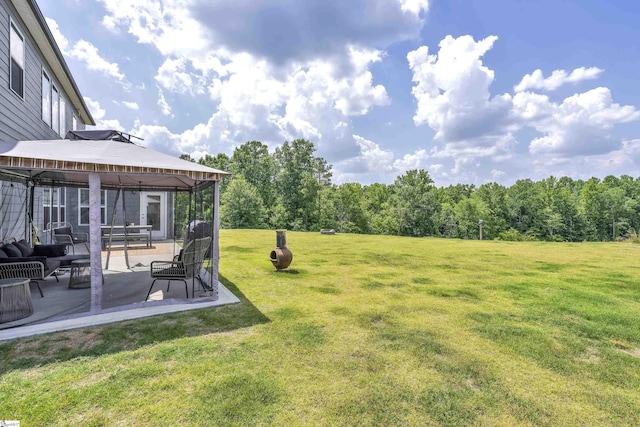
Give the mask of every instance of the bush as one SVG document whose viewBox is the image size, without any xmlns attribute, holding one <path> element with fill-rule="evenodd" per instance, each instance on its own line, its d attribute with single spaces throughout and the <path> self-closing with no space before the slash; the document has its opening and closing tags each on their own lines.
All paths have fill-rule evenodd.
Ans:
<svg viewBox="0 0 640 427">
<path fill-rule="evenodd" d="M 521 233 L 514 228 L 510 228 L 509 230 L 499 233 L 495 240 L 510 241 L 531 241 L 535 240 L 531 236 L 527 236 Z"/>
</svg>

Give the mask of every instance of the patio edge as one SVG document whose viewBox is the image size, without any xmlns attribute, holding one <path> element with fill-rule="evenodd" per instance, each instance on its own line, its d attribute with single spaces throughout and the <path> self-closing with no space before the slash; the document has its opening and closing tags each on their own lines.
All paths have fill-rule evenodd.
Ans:
<svg viewBox="0 0 640 427">
<path fill-rule="evenodd" d="M 215 307 L 240 303 L 240 300 L 221 283 L 219 281 L 218 286 L 219 298 L 215 301 L 208 301 L 201 303 L 165 304 L 125 310 L 104 312 L 99 314 L 93 315 L 88 314 L 84 316 L 75 317 L 67 319 L 0 330 L 0 342 L 21 338 L 68 330 L 101 325 L 171 313 Z"/>
</svg>

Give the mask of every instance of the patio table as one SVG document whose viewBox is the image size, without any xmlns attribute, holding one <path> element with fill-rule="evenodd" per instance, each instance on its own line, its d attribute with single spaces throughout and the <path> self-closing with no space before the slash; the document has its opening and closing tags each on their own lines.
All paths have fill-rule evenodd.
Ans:
<svg viewBox="0 0 640 427">
<path fill-rule="evenodd" d="M 33 315 L 33 305 L 29 285 L 30 279 L 17 278 L 19 279 L 4 279 L 0 280 L 0 323 L 9 322 L 27 317 Z"/>
</svg>

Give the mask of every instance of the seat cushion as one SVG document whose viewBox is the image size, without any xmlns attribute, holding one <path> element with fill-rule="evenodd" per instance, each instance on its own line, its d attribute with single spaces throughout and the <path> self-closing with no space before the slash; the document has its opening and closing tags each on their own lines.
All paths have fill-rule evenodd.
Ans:
<svg viewBox="0 0 640 427">
<path fill-rule="evenodd" d="M 50 257 L 57 257 L 66 255 L 66 244 L 54 244 L 52 245 L 36 245 L 34 248 L 34 255 Z"/>
<path fill-rule="evenodd" d="M 19 241 L 12 244 L 14 244 L 20 250 L 23 257 L 28 257 L 32 255 L 34 251 L 30 244 L 27 241 L 23 239 Z"/>
<path fill-rule="evenodd" d="M 12 243 L 8 244 L 3 247 L 3 251 L 11 258 L 17 258 L 22 257 L 22 253 L 18 247 L 17 247 Z"/>
<path fill-rule="evenodd" d="M 44 264 L 46 263 L 47 259 L 46 257 L 38 256 L 33 256 L 29 257 L 14 257 L 0 258 L 0 264 L 14 263 L 29 262 L 40 262 Z"/>
<path fill-rule="evenodd" d="M 48 276 L 61 266 L 61 263 L 58 261 L 50 259 L 46 260 L 44 276 L 45 278 Z"/>
</svg>

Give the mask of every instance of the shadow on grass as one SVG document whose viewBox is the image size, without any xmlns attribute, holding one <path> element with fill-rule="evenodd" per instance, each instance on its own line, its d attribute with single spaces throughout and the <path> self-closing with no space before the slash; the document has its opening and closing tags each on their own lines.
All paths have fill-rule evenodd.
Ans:
<svg viewBox="0 0 640 427">
<path fill-rule="evenodd" d="M 282 270 L 275 270 L 272 272 L 279 274 L 289 274 L 294 275 L 299 274 L 301 273 L 297 270 L 293 269 L 286 269 Z"/>
<path fill-rule="evenodd" d="M 14 369 L 24 369 L 79 357 L 91 357 L 133 350 L 148 345 L 187 337 L 200 336 L 222 332 L 227 332 L 271 321 L 253 305 L 233 282 L 220 275 L 219 280 L 242 302 L 233 305 L 180 312 L 82 329 L 78 329 L 0 343 L 0 375 Z"/>
</svg>

